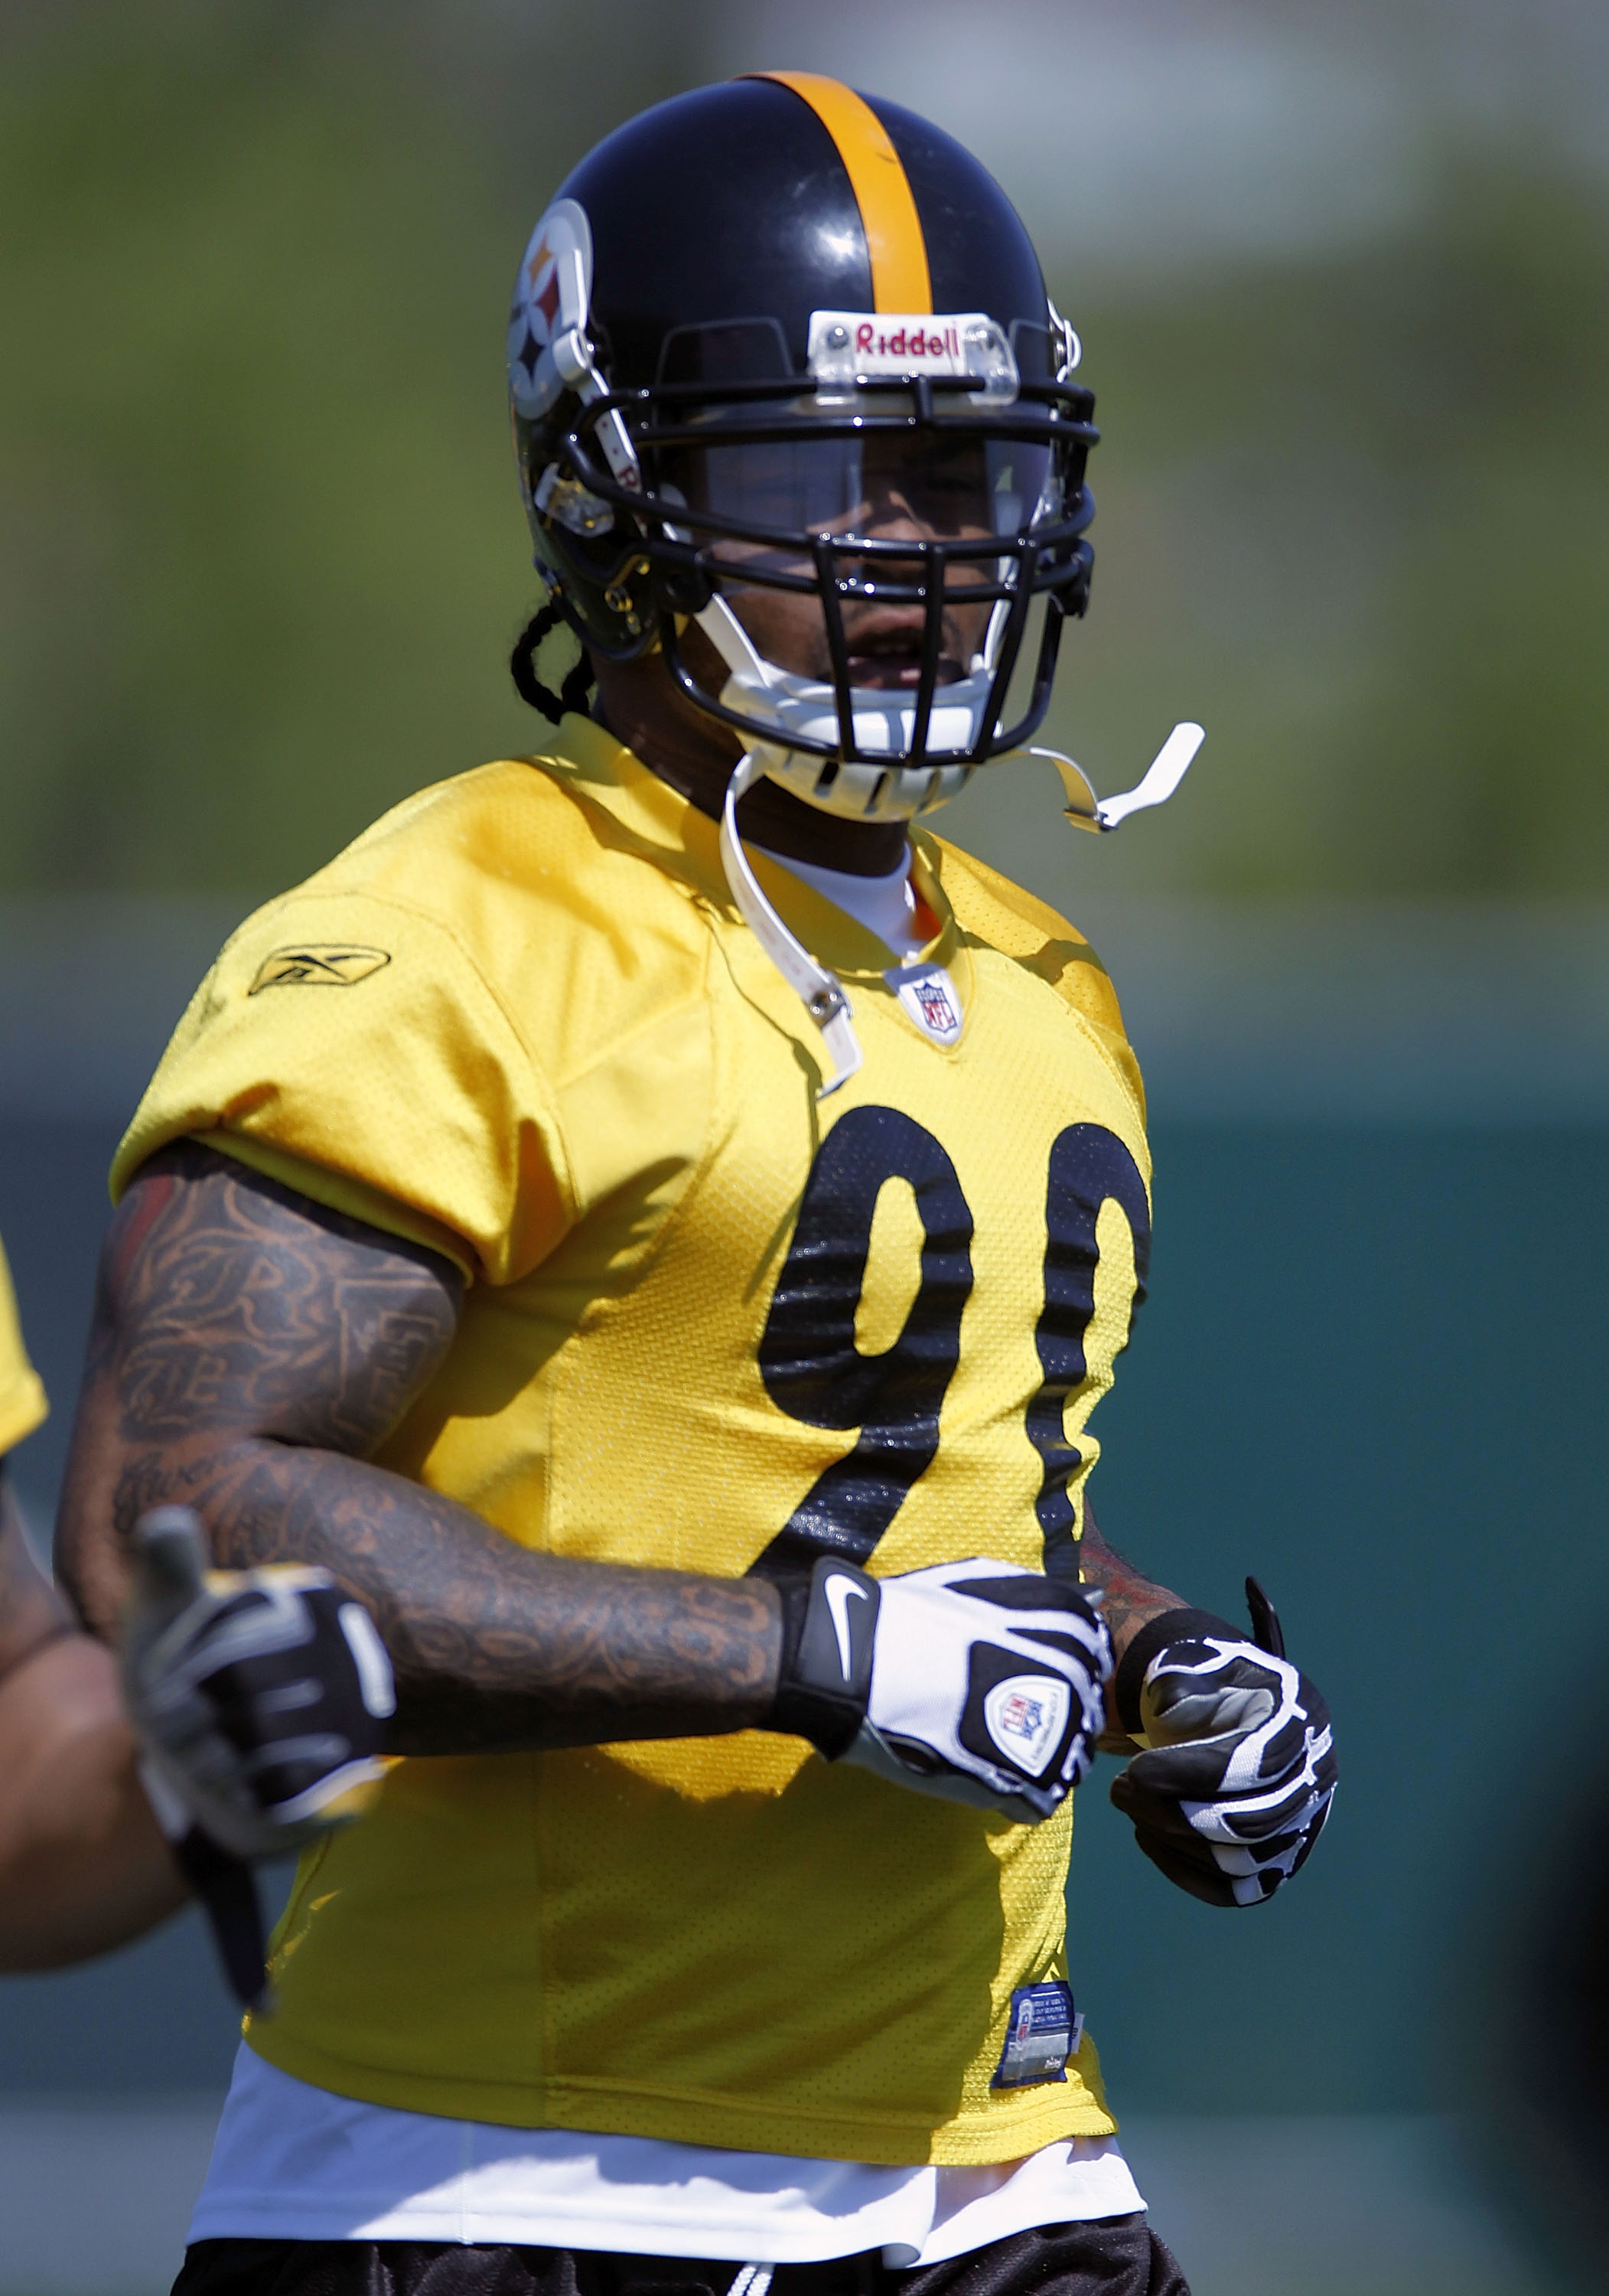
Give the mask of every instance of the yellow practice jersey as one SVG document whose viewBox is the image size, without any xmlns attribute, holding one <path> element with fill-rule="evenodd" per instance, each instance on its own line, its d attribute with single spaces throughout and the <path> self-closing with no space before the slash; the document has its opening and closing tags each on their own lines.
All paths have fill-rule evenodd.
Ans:
<svg viewBox="0 0 1609 2296">
<path fill-rule="evenodd" d="M 0 1244 L 0 1458 L 42 1423 L 47 1409 L 44 1389 L 25 1352 L 7 1260 Z"/>
<path fill-rule="evenodd" d="M 1097 1449 L 1084 1425 L 1127 1337 L 1149 1234 L 1141 1089 L 1109 983 L 1089 947 L 1061 919 L 963 854 L 919 832 L 914 873 L 964 1025 L 941 1043 L 898 993 L 886 947 L 779 866 L 756 865 L 779 910 L 847 986 L 865 1067 L 825 1103 L 817 1031 L 730 904 L 713 826 L 591 721 L 568 718 L 552 757 L 491 765 L 417 795 L 233 938 L 184 1018 L 118 1157 L 117 1187 L 165 1140 L 193 1134 L 324 1201 L 450 1253 L 471 1278 L 456 1344 L 380 1461 L 465 1504 L 518 1543 L 562 1554 L 727 1575 L 835 1546 L 883 1575 L 980 1554 L 1075 1575 L 1082 1484 Z M 274 2010 L 249 2036 L 269 2062 L 336 2093 L 430 2113 L 886 2163 L 992 2161 L 1112 2127 L 1088 2039 L 1063 2079 L 996 2087 L 1012 1992 L 1066 1974 L 1064 1893 L 1072 1813 L 1028 1829 L 824 1761 L 799 1740 L 755 1731 L 725 1737 L 397 1764 L 373 1814 L 307 1858 L 277 1939 Z"/>
</svg>

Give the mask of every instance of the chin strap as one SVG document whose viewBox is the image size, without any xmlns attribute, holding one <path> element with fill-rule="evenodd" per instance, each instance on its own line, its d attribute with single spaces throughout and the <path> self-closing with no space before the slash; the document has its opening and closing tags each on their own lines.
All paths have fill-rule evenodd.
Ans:
<svg viewBox="0 0 1609 2296">
<path fill-rule="evenodd" d="M 764 894 L 749 863 L 737 825 L 737 803 L 768 768 L 756 750 L 741 756 L 728 783 L 720 825 L 720 849 L 727 882 L 735 904 L 772 964 L 802 1001 L 821 1032 L 834 1070 L 817 1092 L 818 1101 L 835 1092 L 862 1067 L 864 1058 L 852 1023 L 852 1005 L 837 975 L 816 960 L 787 927 Z M 1049 749 L 1032 748 L 1019 753 L 1047 759 L 1057 767 L 1066 795 L 1066 817 L 1075 825 L 1096 832 L 1115 830 L 1131 814 L 1164 803 L 1176 791 L 1205 737 L 1202 726 L 1188 721 L 1177 724 L 1136 787 L 1116 797 L 1099 800 L 1081 767 L 1074 760 Z M 768 694 L 773 685 L 771 670 L 723 599 L 715 599 L 696 618 L 737 680 L 752 680 Z"/>
<path fill-rule="evenodd" d="M 720 826 L 720 849 L 728 884 L 736 905 L 769 960 L 802 1001 L 819 1029 L 835 1070 L 815 1095 L 821 1101 L 842 1086 L 864 1064 L 862 1049 L 853 1027 L 851 1004 L 837 975 L 815 960 L 787 927 L 764 894 L 749 864 L 737 825 L 737 803 L 765 770 L 752 750 L 740 758 L 728 784 Z"/>
<path fill-rule="evenodd" d="M 1201 726 L 1184 721 L 1176 725 L 1138 785 L 1118 797 L 1099 800 L 1081 767 L 1060 753 L 1042 748 L 1029 749 L 1024 754 L 1046 759 L 1057 766 L 1066 795 L 1066 817 L 1075 825 L 1093 832 L 1114 831 L 1129 815 L 1165 802 L 1178 788 L 1205 737 Z"/>
</svg>

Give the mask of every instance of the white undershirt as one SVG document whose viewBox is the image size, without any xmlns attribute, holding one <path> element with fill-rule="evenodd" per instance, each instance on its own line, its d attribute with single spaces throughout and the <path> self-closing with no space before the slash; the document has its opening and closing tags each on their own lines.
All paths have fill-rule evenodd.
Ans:
<svg viewBox="0 0 1609 2296">
<path fill-rule="evenodd" d="M 877 936 L 897 956 L 910 955 L 923 944 L 916 925 L 916 898 L 910 880 L 911 851 L 908 845 L 894 869 L 881 876 L 865 876 L 813 865 L 761 848 L 757 849 Z"/>
<path fill-rule="evenodd" d="M 547 2128 L 520 2129 L 389 2109 L 339 2096 L 281 2072 L 242 2045 L 189 2239 L 388 2240 L 551 2246 L 773 2264 L 803 2262 L 880 2249 L 894 2268 L 941 2261 L 1032 2226 L 1133 2213 L 1145 2206 L 1114 2138 L 1065 2139 L 1020 2161 L 980 2167 L 888 2168 Z"/>
<path fill-rule="evenodd" d="M 893 2168 L 548 2128 L 521 2129 L 385 2108 L 338 2095 L 286 2075 L 242 2046 L 189 2237 L 397 2240 L 559 2247 L 773 2264 L 804 2262 L 879 2250 L 893 2269 L 937 2263 L 1036 2225 L 1132 2214 L 1145 2206 L 1115 2137 L 1060 2140 L 1024 2159 L 984 2166 Z M 908 851 L 891 873 L 870 878 L 769 855 L 905 958 L 920 947 Z"/>
</svg>

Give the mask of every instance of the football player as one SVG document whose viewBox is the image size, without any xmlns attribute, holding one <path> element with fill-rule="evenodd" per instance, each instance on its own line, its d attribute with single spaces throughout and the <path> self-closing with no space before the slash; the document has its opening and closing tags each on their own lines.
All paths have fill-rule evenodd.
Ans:
<svg viewBox="0 0 1609 2296">
<path fill-rule="evenodd" d="M 1105 1736 L 1131 1752 L 1124 1794 L 1146 1849 L 1180 1886 L 1222 1906 L 1262 1902 L 1298 1867 L 1322 1823 L 1335 1774 L 1323 1702 L 1283 1655 L 1129 1570 L 1098 1538 L 1083 1493 L 1099 1447 L 1087 1428 L 1143 1292 L 1151 1218 L 1141 1086 L 1110 984 L 1087 943 L 1053 912 L 914 823 L 1029 739 L 1047 703 L 1062 624 L 1086 603 L 1092 400 L 1020 220 L 978 163 L 927 121 L 817 77 L 780 72 L 691 93 L 629 122 L 578 166 L 536 226 L 519 272 L 508 342 L 516 456 L 547 602 L 516 651 L 516 682 L 555 725 L 542 750 L 428 788 L 233 936 L 192 1002 L 129 1130 L 63 1522 L 79 1598 L 106 1624 L 125 1598 L 118 1529 L 177 1497 L 204 1514 L 221 1562 L 323 1566 L 372 1609 L 398 1673 L 390 1771 L 372 1815 L 306 1860 L 277 1942 L 274 2012 L 250 2021 L 180 2285 L 186 2296 L 666 2289 L 760 2296 L 774 2272 L 798 2289 L 1180 2290 L 1119 2152 L 1064 1934 L 1071 1792 Z M 582 653 L 554 694 L 536 650 L 562 624 Z"/>
<path fill-rule="evenodd" d="M 289 1852 L 358 1813 L 380 1769 L 372 1750 L 388 1700 L 389 1667 L 368 1617 L 315 1572 L 205 1576 L 199 1523 L 184 1509 L 159 1510 L 143 1519 L 137 1598 L 125 1666 L 129 1706 L 145 1725 L 143 1747 L 130 1721 L 113 1655 L 74 1620 L 29 1555 L 5 1470 L 5 1456 L 45 1419 L 45 1393 L 25 1353 L 4 1248 L 0 1248 L 0 1972 L 66 1966 L 139 1937 L 197 1890 L 211 1915 L 232 1980 L 248 2001 L 260 1997 L 263 1973 L 256 1900 L 244 1860 Z M 323 1743 L 307 1744 L 308 1710 L 318 1711 Z"/>
<path fill-rule="evenodd" d="M 4 1459 L 46 1416 L 45 1392 L 25 1354 L 4 1254 L 0 1251 L 0 1970 L 55 1967 L 102 1952 L 143 1933 L 184 1901 L 185 1886 L 137 1777 L 135 1744 L 119 1696 L 115 1660 L 104 1646 L 78 1628 L 28 1553 Z"/>
</svg>

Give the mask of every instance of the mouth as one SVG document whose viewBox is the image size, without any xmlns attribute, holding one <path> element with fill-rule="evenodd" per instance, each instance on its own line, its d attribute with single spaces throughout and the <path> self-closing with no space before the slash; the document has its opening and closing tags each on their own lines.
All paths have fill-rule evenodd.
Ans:
<svg viewBox="0 0 1609 2296">
<path fill-rule="evenodd" d="M 924 618 L 919 612 L 914 616 L 894 615 L 874 618 L 846 633 L 850 683 L 856 687 L 894 691 L 913 690 L 920 684 Z M 940 653 L 936 681 L 940 686 L 957 682 L 963 676 L 963 665 L 957 656 L 946 651 Z"/>
</svg>

